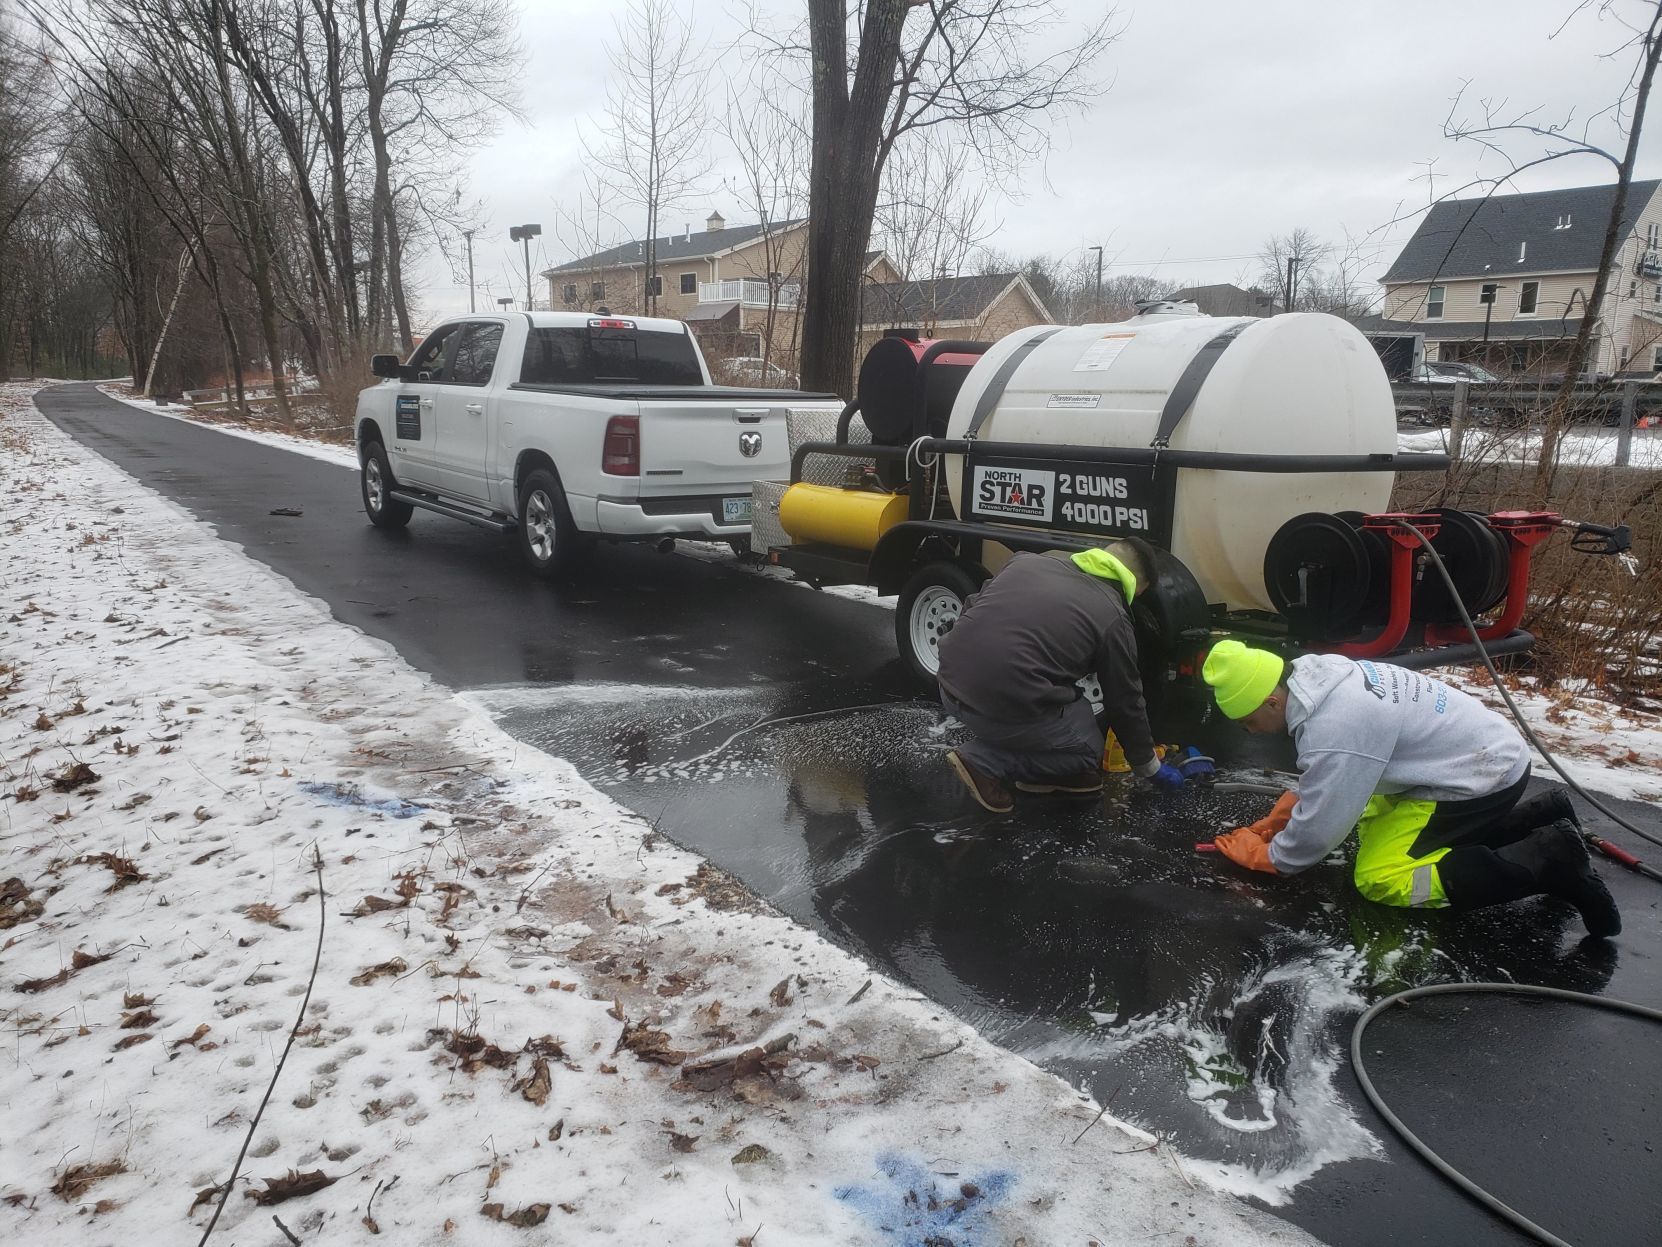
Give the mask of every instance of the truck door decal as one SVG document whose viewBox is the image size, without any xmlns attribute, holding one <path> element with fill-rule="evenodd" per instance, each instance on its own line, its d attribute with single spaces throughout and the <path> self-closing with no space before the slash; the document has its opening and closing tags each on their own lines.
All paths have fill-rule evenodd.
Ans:
<svg viewBox="0 0 1662 1247">
<path fill-rule="evenodd" d="M 421 437 L 420 400 L 419 395 L 398 395 L 396 402 L 395 420 L 396 424 L 396 438 L 401 441 L 419 441 Z"/>
</svg>

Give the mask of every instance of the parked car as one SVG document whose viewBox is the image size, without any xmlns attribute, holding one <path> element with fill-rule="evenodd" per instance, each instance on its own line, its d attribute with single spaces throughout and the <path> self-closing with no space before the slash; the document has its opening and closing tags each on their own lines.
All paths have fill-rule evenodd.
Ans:
<svg viewBox="0 0 1662 1247">
<path fill-rule="evenodd" d="M 391 355 L 376 355 L 372 371 L 384 381 L 361 392 L 355 425 L 365 511 L 378 528 L 404 527 L 417 507 L 505 533 L 515 533 L 527 563 L 540 575 L 558 575 L 593 539 L 662 541 L 686 537 L 748 543 L 752 480 L 788 475 L 787 408 L 842 409 L 836 396 L 713 385 L 696 341 L 681 321 L 563 312 L 461 317 L 437 326 L 406 363 Z"/>
<path fill-rule="evenodd" d="M 1457 361 L 1439 361 L 1428 365 L 1440 374 L 1457 382 L 1462 380 L 1478 385 L 1499 385 L 1505 383 L 1500 377 L 1483 367 L 1474 363 Z"/>
<path fill-rule="evenodd" d="M 732 357 L 718 364 L 718 373 L 731 384 L 743 386 L 778 386 L 795 387 L 798 383 L 797 375 L 760 357 Z"/>
</svg>

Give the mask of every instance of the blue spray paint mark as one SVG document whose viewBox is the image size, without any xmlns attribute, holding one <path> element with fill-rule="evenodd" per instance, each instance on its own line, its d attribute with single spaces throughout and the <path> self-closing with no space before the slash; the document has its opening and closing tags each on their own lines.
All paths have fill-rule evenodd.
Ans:
<svg viewBox="0 0 1662 1247">
<path fill-rule="evenodd" d="M 360 793 L 355 786 L 321 783 L 303 783 L 298 786 L 304 792 L 330 805 L 356 807 L 402 819 L 412 818 L 425 813 L 424 807 L 397 799 L 373 800 Z"/>
<path fill-rule="evenodd" d="M 901 1247 L 976 1247 L 988 1227 L 988 1215 L 1007 1195 L 1015 1179 L 1010 1173 L 996 1172 L 968 1181 L 941 1177 L 916 1160 L 893 1153 L 882 1153 L 875 1159 L 878 1170 L 889 1181 L 865 1186 L 850 1184 L 835 1188 L 834 1197 L 860 1212 L 884 1236 L 879 1241 Z"/>
</svg>

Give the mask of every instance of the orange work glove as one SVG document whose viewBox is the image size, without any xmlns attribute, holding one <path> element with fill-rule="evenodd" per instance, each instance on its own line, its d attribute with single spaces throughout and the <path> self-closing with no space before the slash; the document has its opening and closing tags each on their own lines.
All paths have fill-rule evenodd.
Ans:
<svg viewBox="0 0 1662 1247">
<path fill-rule="evenodd" d="M 1261 839 L 1249 827 L 1221 835 L 1214 842 L 1221 853 L 1237 864 L 1248 869 L 1274 874 L 1278 873 L 1270 860 L 1267 839 Z"/>
<path fill-rule="evenodd" d="M 1283 793 L 1268 816 L 1242 829 L 1250 832 L 1266 843 L 1287 826 L 1298 799 L 1297 793 L 1289 791 Z"/>
</svg>

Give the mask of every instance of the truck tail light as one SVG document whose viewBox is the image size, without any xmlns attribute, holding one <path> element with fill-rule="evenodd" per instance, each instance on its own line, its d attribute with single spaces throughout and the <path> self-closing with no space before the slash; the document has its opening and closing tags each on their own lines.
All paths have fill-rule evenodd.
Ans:
<svg viewBox="0 0 1662 1247">
<path fill-rule="evenodd" d="M 640 476 L 640 447 L 638 418 L 631 416 L 618 416 L 608 419 L 604 436 L 602 458 L 602 472 L 612 475 Z"/>
</svg>

